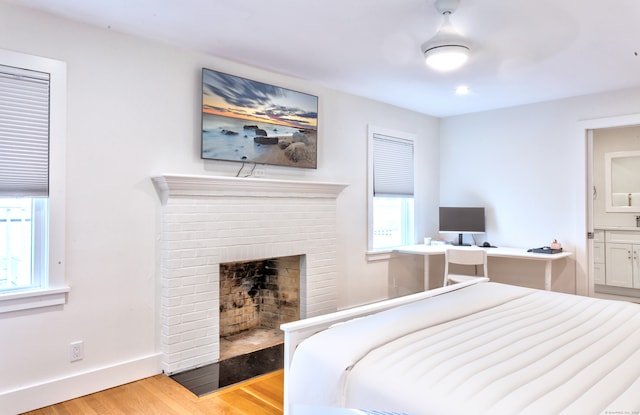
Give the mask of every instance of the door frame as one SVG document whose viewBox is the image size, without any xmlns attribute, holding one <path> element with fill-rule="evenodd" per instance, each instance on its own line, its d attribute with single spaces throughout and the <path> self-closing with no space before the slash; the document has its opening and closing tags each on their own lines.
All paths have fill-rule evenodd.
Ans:
<svg viewBox="0 0 640 415">
<path fill-rule="evenodd" d="M 577 228 L 581 234 L 576 240 L 583 243 L 576 250 L 576 293 L 580 295 L 595 296 L 593 269 L 594 262 L 593 247 L 593 240 L 587 237 L 589 232 L 594 233 L 593 222 L 593 130 L 640 125 L 640 114 L 630 114 L 628 115 L 607 117 L 595 119 L 585 120 L 578 122 L 578 133 L 581 145 L 585 153 L 584 193 L 582 195 L 585 208 L 583 218 L 578 218 Z"/>
</svg>

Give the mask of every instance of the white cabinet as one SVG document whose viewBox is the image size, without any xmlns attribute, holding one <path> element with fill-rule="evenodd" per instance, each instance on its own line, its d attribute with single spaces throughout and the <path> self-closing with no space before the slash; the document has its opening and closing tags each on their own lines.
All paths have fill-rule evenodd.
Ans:
<svg viewBox="0 0 640 415">
<path fill-rule="evenodd" d="M 628 244 L 608 243 L 606 247 L 606 277 L 606 285 L 613 286 L 633 288 L 633 279 L 634 263 L 633 259 L 634 245 Z M 637 248 L 634 249 L 637 253 Z"/>
<path fill-rule="evenodd" d="M 594 230 L 594 280 L 595 284 L 604 285 L 606 284 L 606 272 L 605 259 L 606 255 L 605 250 L 605 234 L 604 230 Z"/>
<path fill-rule="evenodd" d="M 640 288 L 640 232 L 624 231 L 606 231 L 605 236 L 606 242 L 605 247 L 606 253 L 606 285 L 611 286 L 634 288 Z"/>
</svg>

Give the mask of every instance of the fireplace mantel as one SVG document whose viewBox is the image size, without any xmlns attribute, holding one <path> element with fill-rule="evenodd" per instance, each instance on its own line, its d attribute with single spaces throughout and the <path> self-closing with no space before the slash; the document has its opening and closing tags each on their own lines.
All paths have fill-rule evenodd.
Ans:
<svg viewBox="0 0 640 415">
<path fill-rule="evenodd" d="M 164 174 L 159 176 L 151 177 L 163 203 L 167 201 L 169 197 L 182 196 L 199 196 L 203 197 L 222 196 L 267 197 L 335 198 L 336 198 L 347 185 L 338 183 L 268 179 L 215 176 L 207 176 Z"/>
</svg>

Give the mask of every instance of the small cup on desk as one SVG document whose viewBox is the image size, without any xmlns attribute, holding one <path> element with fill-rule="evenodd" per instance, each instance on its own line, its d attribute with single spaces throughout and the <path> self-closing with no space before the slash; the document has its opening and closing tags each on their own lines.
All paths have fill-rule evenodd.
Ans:
<svg viewBox="0 0 640 415">
<path fill-rule="evenodd" d="M 424 245 L 431 245 L 431 242 L 432 238 L 430 237 L 425 237 L 424 240 Z"/>
</svg>

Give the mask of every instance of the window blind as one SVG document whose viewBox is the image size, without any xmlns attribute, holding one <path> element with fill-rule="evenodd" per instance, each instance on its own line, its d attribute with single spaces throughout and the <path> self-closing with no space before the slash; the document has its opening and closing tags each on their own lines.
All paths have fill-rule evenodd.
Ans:
<svg viewBox="0 0 640 415">
<path fill-rule="evenodd" d="M 373 139 L 373 156 L 374 196 L 397 196 L 412 197 L 414 192 L 414 167 L 413 142 L 397 138 L 374 134 Z"/>
<path fill-rule="evenodd" d="M 0 197 L 14 197 L 18 196 L 41 197 L 48 197 L 49 163 L 49 74 L 0 65 Z"/>
</svg>

